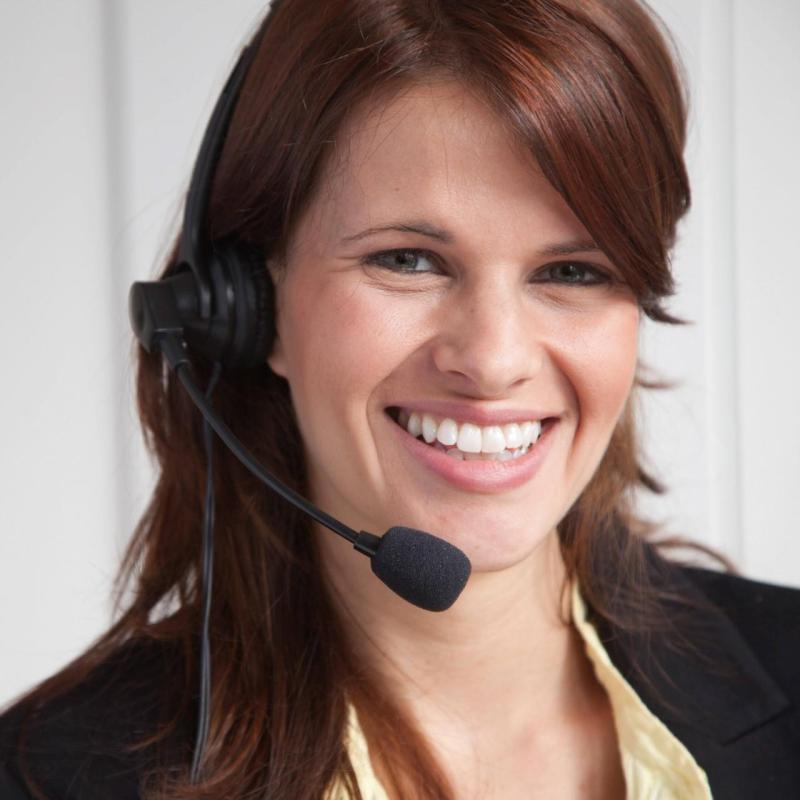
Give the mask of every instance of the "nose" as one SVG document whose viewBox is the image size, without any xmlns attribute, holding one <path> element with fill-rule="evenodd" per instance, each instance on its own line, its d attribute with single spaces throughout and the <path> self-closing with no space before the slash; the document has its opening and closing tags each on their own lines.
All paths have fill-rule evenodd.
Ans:
<svg viewBox="0 0 800 800">
<path fill-rule="evenodd" d="M 446 374 L 454 390 L 480 397 L 492 398 L 503 397 L 541 371 L 544 357 L 543 331 L 535 318 L 535 312 L 526 300 L 524 287 L 496 280 L 482 282 L 453 295 L 441 310 L 440 323 L 433 347 L 433 361 L 439 372 Z"/>
</svg>

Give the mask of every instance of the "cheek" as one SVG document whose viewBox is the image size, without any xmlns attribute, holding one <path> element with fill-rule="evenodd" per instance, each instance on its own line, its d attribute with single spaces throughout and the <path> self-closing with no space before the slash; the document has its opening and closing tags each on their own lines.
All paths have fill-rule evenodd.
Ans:
<svg viewBox="0 0 800 800">
<path fill-rule="evenodd" d="M 573 390 L 577 407 L 579 434 L 590 435 L 596 444 L 596 449 L 604 449 L 623 410 L 634 380 L 638 355 L 639 309 L 634 300 L 615 304 L 592 318 L 584 320 L 570 336 L 562 336 L 562 342 L 568 341 L 572 345 L 566 350 L 562 350 L 562 369 Z"/>
<path fill-rule="evenodd" d="M 589 315 L 570 325 L 570 331 L 562 329 L 557 335 L 559 346 L 551 349 L 557 360 L 556 367 L 572 396 L 572 441 L 565 453 L 564 467 L 567 471 L 570 495 L 568 505 L 572 503 L 589 481 L 603 458 L 629 395 L 635 375 L 638 349 L 639 311 L 635 301 L 611 305 L 600 313 Z"/>
<path fill-rule="evenodd" d="M 359 278 L 348 280 L 335 276 L 329 281 L 299 279 L 287 285 L 283 300 L 285 323 L 281 328 L 287 376 L 299 414 L 317 417 L 360 415 L 362 421 L 366 402 L 376 387 L 405 359 L 415 346 L 412 332 L 421 330 L 423 326 L 415 325 L 413 316 L 398 307 L 397 298 L 376 291 Z"/>
</svg>

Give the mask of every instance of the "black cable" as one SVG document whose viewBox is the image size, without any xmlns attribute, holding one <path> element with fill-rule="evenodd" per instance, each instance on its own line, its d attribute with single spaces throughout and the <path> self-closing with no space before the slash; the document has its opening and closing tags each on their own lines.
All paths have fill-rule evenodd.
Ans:
<svg viewBox="0 0 800 800">
<path fill-rule="evenodd" d="M 210 642 L 209 632 L 213 579 L 215 503 L 213 459 L 213 429 L 204 416 L 203 427 L 203 434 L 207 466 L 202 546 L 202 624 L 200 654 L 200 678 L 198 720 L 191 775 L 191 781 L 194 785 L 200 781 L 202 761 L 209 729 L 211 673 Z M 221 364 L 216 361 L 205 395 L 206 402 L 210 405 L 212 395 L 221 374 Z"/>
<path fill-rule="evenodd" d="M 356 543 L 363 536 L 310 503 L 303 497 L 267 472 L 253 457 L 230 429 L 213 410 L 201 391 L 192 378 L 190 364 L 181 347 L 180 340 L 172 337 L 165 337 L 162 348 L 177 376 L 205 417 L 208 422 L 220 438 L 247 469 L 273 490 L 320 523 L 352 543 Z M 369 556 L 374 553 L 368 550 Z"/>
</svg>

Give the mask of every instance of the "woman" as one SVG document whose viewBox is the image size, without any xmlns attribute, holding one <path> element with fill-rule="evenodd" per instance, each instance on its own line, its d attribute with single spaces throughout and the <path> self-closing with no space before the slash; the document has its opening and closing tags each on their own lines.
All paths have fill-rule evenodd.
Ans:
<svg viewBox="0 0 800 800">
<path fill-rule="evenodd" d="M 670 562 L 631 508 L 634 487 L 660 488 L 639 465 L 635 424 L 638 331 L 643 318 L 678 324 L 661 304 L 673 291 L 668 259 L 677 223 L 690 204 L 684 160 L 685 106 L 675 67 L 658 25 L 638 2 L 379 0 L 282 0 L 261 25 L 216 170 L 202 237 L 253 249 L 274 290 L 273 318 L 259 367 L 218 372 L 188 343 L 198 382 L 214 384 L 214 407 L 269 472 L 354 529 L 379 532 L 398 524 L 434 533 L 466 553 L 473 571 L 457 602 L 439 614 L 414 607 L 376 580 L 362 555 L 273 495 L 225 448 L 215 447 L 215 544 L 210 614 L 210 714 L 207 731 L 195 735 L 204 682 L 198 663 L 203 612 L 202 528 L 206 473 L 203 419 L 158 352 L 139 351 L 139 400 L 145 432 L 161 466 L 158 484 L 126 558 L 120 586 L 134 589 L 119 622 L 82 657 L 24 698 L 3 716 L 4 789 L 10 797 L 529 798 L 787 798 L 800 794 L 799 592 Z M 177 247 L 166 272 L 183 259 Z"/>
</svg>

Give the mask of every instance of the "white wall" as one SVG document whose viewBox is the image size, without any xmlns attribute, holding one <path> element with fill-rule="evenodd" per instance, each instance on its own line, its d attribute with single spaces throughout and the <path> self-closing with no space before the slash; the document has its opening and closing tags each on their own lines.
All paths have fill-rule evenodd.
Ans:
<svg viewBox="0 0 800 800">
<path fill-rule="evenodd" d="M 235 48 L 263 10 L 261 0 L 202 3 L 189 0 L 73 0 L 69 3 L 11 0 L 0 5 L 0 211 L 5 255 L 0 296 L 0 345 L 5 376 L 0 401 L 0 629 L 5 646 L 0 665 L 0 702 L 54 670 L 101 631 L 109 619 L 108 593 L 119 556 L 146 498 L 151 479 L 132 414 L 126 296 L 130 280 L 151 275 L 178 220 L 181 196 L 211 105 L 233 61 Z M 680 291 L 671 308 L 696 322 L 686 328 L 646 325 L 643 356 L 659 373 L 681 383 L 677 390 L 651 395 L 644 404 L 649 459 L 672 490 L 666 498 L 642 500 L 648 513 L 664 520 L 668 529 L 709 543 L 729 554 L 750 576 L 800 586 L 800 443 L 796 297 L 800 297 L 800 272 L 791 239 L 800 218 L 800 183 L 798 85 L 800 55 L 791 38 L 800 28 L 800 5 L 794 0 L 661 0 L 652 3 L 677 35 L 687 66 L 693 98 L 689 159 L 695 205 L 682 230 L 674 264 Z"/>
<path fill-rule="evenodd" d="M 116 514 L 119 462 L 114 396 L 117 373 L 127 351 L 117 345 L 110 301 L 114 277 L 109 261 L 113 205 L 106 173 L 109 161 L 103 69 L 103 22 L 98 3 L 19 2 L 3 5 L 0 14 L 0 140 L 0 222 L 3 232 L 2 291 L 0 295 L 0 334 L 3 373 L 0 397 L 0 537 L 0 619 L 5 650 L 0 661 L 0 698 L 52 669 L 102 627 L 107 617 L 104 602 L 120 536 Z"/>
</svg>

